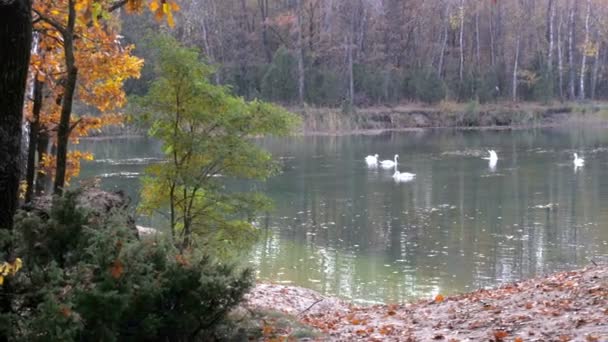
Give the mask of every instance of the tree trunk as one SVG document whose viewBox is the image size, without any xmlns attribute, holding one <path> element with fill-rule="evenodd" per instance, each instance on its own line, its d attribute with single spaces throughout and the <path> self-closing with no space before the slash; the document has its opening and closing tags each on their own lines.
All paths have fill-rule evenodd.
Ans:
<svg viewBox="0 0 608 342">
<path fill-rule="evenodd" d="M 301 0 L 297 0 L 297 37 L 297 52 L 298 74 L 298 101 L 300 105 L 304 105 L 304 86 L 305 82 L 304 67 L 303 45 L 302 28 L 301 29 L 302 21 L 302 7 Z"/>
<path fill-rule="evenodd" d="M 61 111 L 57 134 L 57 161 L 54 188 L 54 194 L 62 194 L 65 185 L 65 181 L 67 162 L 67 153 L 70 131 L 70 122 L 74 95 L 76 88 L 76 83 L 78 70 L 75 64 L 73 40 L 74 38 L 75 14 L 75 0 L 69 0 L 69 4 L 68 23 L 62 35 L 64 42 L 64 48 L 67 76 L 63 95 Z"/>
<path fill-rule="evenodd" d="M 563 65 L 562 36 L 561 32 L 563 21 L 563 16 L 560 12 L 558 27 L 557 30 L 557 51 L 558 57 L 557 55 L 558 61 L 558 83 L 560 100 L 563 101 L 564 97 L 563 88 Z"/>
<path fill-rule="evenodd" d="M 569 83 L 568 87 L 569 93 L 569 97 L 571 100 L 575 99 L 575 67 L 574 63 L 575 27 L 575 16 L 577 0 L 573 0 L 570 7 L 569 18 L 568 47 L 568 51 L 569 73 Z"/>
<path fill-rule="evenodd" d="M 547 66 L 550 74 L 551 72 L 552 74 L 553 62 L 554 39 L 554 19 L 555 11 L 554 0 L 550 0 L 548 6 L 548 17 L 549 39 L 549 44 L 547 58 Z"/>
<path fill-rule="evenodd" d="M 2 0 L 0 4 L 0 92 L 0 138 L 0 195 L 0 229 L 12 229 L 13 219 L 18 203 L 18 192 L 20 176 L 20 150 L 22 126 L 22 114 L 32 38 L 31 3 L 27 0 Z"/>
<path fill-rule="evenodd" d="M 38 165 L 42 164 L 42 159 L 44 154 L 49 152 L 50 138 L 48 132 L 44 131 L 40 131 L 41 127 L 39 127 L 39 134 L 37 138 L 37 143 Z M 50 179 L 48 175 L 42 169 L 38 169 L 35 179 L 35 195 L 38 196 L 42 195 L 50 185 Z"/>
<path fill-rule="evenodd" d="M 445 8 L 445 16 L 444 20 L 445 20 L 443 32 L 443 39 L 441 47 L 437 72 L 439 77 L 441 78 L 443 71 L 443 67 L 445 55 L 446 45 L 447 47 L 448 34 L 449 18 L 450 14 L 449 7 L 449 2 L 446 1 Z"/>
<path fill-rule="evenodd" d="M 476 66 L 479 70 L 480 66 L 480 42 L 479 21 L 479 7 L 478 9 L 476 4 L 475 17 L 475 35 L 476 55 Z"/>
<path fill-rule="evenodd" d="M 589 44 L 589 22 L 591 6 L 591 1 L 587 0 L 587 7 L 585 19 L 585 35 L 581 61 L 580 77 L 579 82 L 579 99 L 584 101 L 585 97 L 585 83 L 586 67 L 587 51 Z"/>
<path fill-rule="evenodd" d="M 521 39 L 519 35 L 518 36 L 516 42 L 516 48 L 514 62 L 512 78 L 512 99 L 514 102 L 517 101 L 517 77 L 518 67 L 520 48 L 520 41 Z"/>
<path fill-rule="evenodd" d="M 267 20 L 268 16 L 268 0 L 258 0 L 258 5 L 260 9 L 261 18 L 262 32 L 262 41 L 265 53 L 266 58 L 268 63 L 272 63 L 272 53 L 271 49 L 269 45 L 268 36 L 268 24 Z"/>
<path fill-rule="evenodd" d="M 34 80 L 33 97 L 32 122 L 30 122 L 28 154 L 26 172 L 26 182 L 27 186 L 25 196 L 25 203 L 29 203 L 33 199 L 34 191 L 34 185 L 36 170 L 36 154 L 38 146 L 38 140 L 40 124 L 39 120 L 42 107 L 42 92 L 44 83 L 38 80 L 38 75 L 36 75 L 36 79 Z"/>
<path fill-rule="evenodd" d="M 495 37 L 493 19 L 493 11 L 491 6 L 489 13 L 489 30 L 490 44 L 491 60 L 491 64 L 493 68 L 495 65 L 496 60 L 495 55 Z"/>
<path fill-rule="evenodd" d="M 349 95 L 348 99 L 349 107 L 349 111 L 352 111 L 354 107 L 354 83 L 353 62 L 353 58 L 352 47 L 353 43 L 350 36 L 345 38 L 347 47 L 348 61 L 348 65 L 349 87 Z"/>
<path fill-rule="evenodd" d="M 596 90 L 599 71 L 600 61 L 600 53 L 602 49 L 602 45 L 599 41 L 598 44 L 594 58 L 594 63 L 591 82 L 590 96 L 591 100 L 596 98 Z"/>
<path fill-rule="evenodd" d="M 464 58 L 464 43 L 463 39 L 464 31 L 464 14 L 465 16 L 464 0 L 460 0 L 460 5 L 459 11 L 460 21 L 459 42 L 460 54 L 459 77 L 461 84 L 463 81 Z"/>
<path fill-rule="evenodd" d="M 2 0 L 0 5 L 0 147 L 0 229 L 11 231 L 13 227 L 13 219 L 18 203 L 18 193 L 20 177 L 20 150 L 22 126 L 22 114 L 32 38 L 31 5 L 30 0 Z M 12 309 L 12 289 L 8 280 L 0 289 L 0 311 L 3 316 L 11 313 Z M 0 331 L 0 342 L 9 341 L 9 334 L 5 326 Z M 9 243 L 2 259 L 11 259 L 11 247 Z"/>
</svg>

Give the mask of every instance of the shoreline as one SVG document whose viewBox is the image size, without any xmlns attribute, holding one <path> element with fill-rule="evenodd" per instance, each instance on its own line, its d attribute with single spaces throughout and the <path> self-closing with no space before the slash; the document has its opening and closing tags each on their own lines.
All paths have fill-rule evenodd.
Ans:
<svg viewBox="0 0 608 342">
<path fill-rule="evenodd" d="M 422 299 L 408 303 L 365 306 L 356 305 L 334 297 L 326 297 L 312 290 L 298 287 L 274 284 L 258 284 L 247 297 L 245 306 L 253 310 L 274 310 L 293 316 L 300 323 L 315 329 L 323 336 L 318 340 L 421 341 L 434 340 L 459 341 L 608 341 L 608 265 L 602 264 L 572 271 L 560 272 L 503 285 L 490 289 L 479 289 L 471 292 L 449 296 Z"/>
<path fill-rule="evenodd" d="M 563 127 L 578 125 L 597 125 L 608 126 L 608 103 L 592 103 L 583 104 L 573 103 L 561 103 L 553 105 L 543 105 L 532 103 L 501 103 L 471 106 L 465 103 L 443 103 L 438 105 L 424 106 L 416 104 L 408 104 L 389 107 L 377 107 L 361 108 L 350 114 L 344 113 L 338 108 L 287 107 L 288 110 L 299 115 L 303 122 L 293 135 L 302 136 L 318 136 L 375 135 L 391 132 L 416 132 L 440 129 L 469 130 L 518 130 Z M 81 140 L 96 141 L 147 137 L 145 133 L 123 134 L 82 137 Z"/>
</svg>

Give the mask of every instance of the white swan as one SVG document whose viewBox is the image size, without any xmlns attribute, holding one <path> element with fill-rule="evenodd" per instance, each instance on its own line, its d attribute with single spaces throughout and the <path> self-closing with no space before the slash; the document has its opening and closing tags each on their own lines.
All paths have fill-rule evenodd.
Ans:
<svg viewBox="0 0 608 342">
<path fill-rule="evenodd" d="M 384 160 L 380 162 L 381 167 L 385 169 L 390 169 L 397 166 L 397 160 L 399 156 L 396 154 L 395 153 L 394 160 Z"/>
<path fill-rule="evenodd" d="M 487 160 L 488 160 L 492 163 L 496 163 L 498 159 L 497 152 L 496 154 L 495 150 L 488 150 L 489 156 L 488 158 L 483 158 Z"/>
<path fill-rule="evenodd" d="M 579 158 L 577 153 L 574 153 L 574 158 L 573 162 L 575 167 L 582 167 L 584 164 L 584 160 L 583 158 Z"/>
<path fill-rule="evenodd" d="M 405 182 L 410 181 L 414 179 L 416 175 L 412 173 L 404 172 L 400 172 L 397 170 L 395 170 L 395 172 L 393 175 L 394 180 L 397 182 Z"/>
<path fill-rule="evenodd" d="M 368 166 L 377 166 L 378 162 L 378 154 L 374 154 L 376 155 L 370 155 L 366 156 L 365 161 L 366 162 Z"/>
</svg>

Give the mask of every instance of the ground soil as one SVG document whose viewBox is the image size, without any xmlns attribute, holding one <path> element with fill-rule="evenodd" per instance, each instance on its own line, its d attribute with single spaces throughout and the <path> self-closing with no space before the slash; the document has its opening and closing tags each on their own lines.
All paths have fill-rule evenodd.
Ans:
<svg viewBox="0 0 608 342">
<path fill-rule="evenodd" d="M 422 299 L 414 303 L 367 306 L 356 306 L 335 298 L 325 297 L 311 290 L 281 285 L 259 284 L 249 295 L 247 305 L 252 309 L 276 310 L 293 316 L 300 322 L 316 328 L 323 334 L 314 340 L 347 341 L 357 340 L 374 341 L 603 341 L 608 341 L 608 265 L 600 265 L 574 271 L 559 273 L 506 285 L 493 289 L 483 289 L 460 295 Z M 265 338 L 280 340 L 280 336 L 273 335 Z"/>
</svg>

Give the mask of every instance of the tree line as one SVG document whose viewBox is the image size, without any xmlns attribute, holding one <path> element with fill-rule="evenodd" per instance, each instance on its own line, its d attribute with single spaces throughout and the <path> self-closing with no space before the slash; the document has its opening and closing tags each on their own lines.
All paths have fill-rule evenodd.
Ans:
<svg viewBox="0 0 608 342">
<path fill-rule="evenodd" d="M 248 98 L 260 98 L 287 104 L 303 104 L 325 106 L 389 104 L 406 101 L 436 102 L 445 99 L 461 101 L 477 100 L 483 102 L 498 100 L 532 101 L 602 99 L 608 96 L 608 81 L 605 65 L 608 49 L 608 30 L 602 19 L 608 15 L 608 3 L 600 0 L 430 0 L 424 1 L 374 0 L 184 0 L 176 22 L 175 35 L 183 42 L 199 47 L 211 63 L 217 64 L 215 82 L 231 85 L 235 92 Z M 139 37 L 143 26 L 125 24 L 125 35 L 132 38 Z"/>
</svg>

